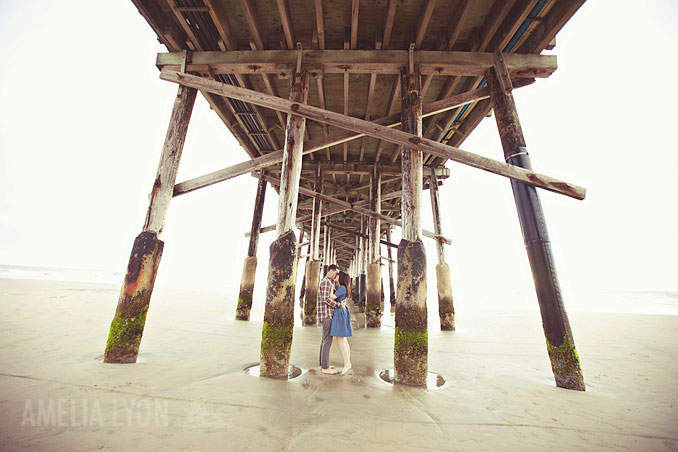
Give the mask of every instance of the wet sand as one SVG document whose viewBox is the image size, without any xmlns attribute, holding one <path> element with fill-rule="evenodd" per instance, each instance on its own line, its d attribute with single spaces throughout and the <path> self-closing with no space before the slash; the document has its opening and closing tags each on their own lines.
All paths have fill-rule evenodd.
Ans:
<svg viewBox="0 0 678 452">
<path fill-rule="evenodd" d="M 289 382 L 248 376 L 242 369 L 258 361 L 261 322 L 234 321 L 234 301 L 223 295 L 184 291 L 156 290 L 148 315 L 138 364 L 104 365 L 101 358 L 120 288 L 102 284 L 0 279 L 0 450 L 321 450 L 506 450 L 510 451 L 575 450 L 678 450 L 678 316 L 569 313 L 588 389 L 582 393 L 555 388 L 537 310 L 532 313 L 496 314 L 458 310 L 456 332 L 430 332 L 428 367 L 448 381 L 440 390 L 388 385 L 377 378 L 378 371 L 392 367 L 393 328 L 358 329 L 351 341 L 354 370 L 345 377 L 321 375 L 316 371 L 320 331 L 317 327 L 295 327 L 291 361 L 305 372 Z M 342 363 L 338 347 L 333 344 L 331 362 L 340 369 Z"/>
</svg>

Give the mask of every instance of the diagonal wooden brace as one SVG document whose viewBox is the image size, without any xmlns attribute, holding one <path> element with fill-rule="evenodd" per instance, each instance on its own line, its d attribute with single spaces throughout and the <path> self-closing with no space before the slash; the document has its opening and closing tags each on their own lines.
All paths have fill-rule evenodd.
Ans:
<svg viewBox="0 0 678 452">
<path fill-rule="evenodd" d="M 425 138 L 363 120 L 308 105 L 297 103 L 255 91 L 233 86 L 188 74 L 182 74 L 175 71 L 163 70 L 160 75 L 161 79 L 202 90 L 226 97 L 232 98 L 291 114 L 301 116 L 314 121 L 349 130 L 433 155 L 461 163 L 531 185 L 581 200 L 585 198 L 586 189 L 554 178 L 450 146 Z"/>
</svg>

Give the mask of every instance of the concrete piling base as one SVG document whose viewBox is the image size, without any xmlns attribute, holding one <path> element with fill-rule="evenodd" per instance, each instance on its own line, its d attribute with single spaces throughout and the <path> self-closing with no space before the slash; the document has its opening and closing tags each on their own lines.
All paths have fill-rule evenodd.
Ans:
<svg viewBox="0 0 678 452">
<path fill-rule="evenodd" d="M 282 378 L 287 376 L 293 335 L 295 286 L 297 265 L 296 239 L 294 232 L 290 230 L 279 237 L 271 244 L 265 309 L 263 326 L 260 359 L 260 375 L 266 377 Z"/>
<path fill-rule="evenodd" d="M 449 265 L 446 263 L 436 265 L 436 277 L 438 294 L 439 312 L 441 330 L 446 331 L 455 331 L 455 325 L 454 310 Z"/>
<path fill-rule="evenodd" d="M 360 296 L 358 305 L 361 313 L 365 312 L 367 292 L 366 287 L 366 274 L 364 273 L 359 276 L 360 292 Z"/>
<path fill-rule="evenodd" d="M 367 283 L 366 306 L 365 310 L 367 321 L 367 326 L 372 328 L 381 326 L 381 268 L 379 264 L 367 264 Z"/>
<path fill-rule="evenodd" d="M 426 281 L 426 257 L 424 247 L 421 241 L 411 242 L 403 239 L 398 246 L 397 297 L 395 317 L 395 325 L 394 362 L 395 378 L 397 382 L 410 385 L 425 385 L 428 372 L 428 337 L 427 332 Z"/>
<path fill-rule="evenodd" d="M 252 300 L 256 274 L 257 262 L 256 256 L 250 256 L 245 259 L 244 263 L 236 312 L 236 319 L 248 321 L 250 318 L 250 312 L 252 304 Z"/>
<path fill-rule="evenodd" d="M 142 232 L 135 239 L 118 303 L 115 315 L 112 321 L 104 355 L 104 363 L 135 363 L 137 358 L 151 296 L 164 245 L 154 232 Z"/>
<path fill-rule="evenodd" d="M 309 261 L 306 268 L 307 281 L 303 313 L 303 324 L 309 326 L 317 325 L 317 300 L 320 278 L 321 261 L 316 260 L 314 261 Z"/>
</svg>

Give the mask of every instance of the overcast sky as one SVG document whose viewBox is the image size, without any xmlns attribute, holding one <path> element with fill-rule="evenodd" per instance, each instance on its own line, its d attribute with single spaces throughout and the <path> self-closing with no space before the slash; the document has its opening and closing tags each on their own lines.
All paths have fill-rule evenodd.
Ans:
<svg viewBox="0 0 678 452">
<path fill-rule="evenodd" d="M 156 52 L 165 51 L 131 1 L 4 1 L 0 6 L 0 264 L 44 265 L 124 271 L 135 235 L 140 233 L 177 85 L 160 80 L 154 63 Z M 675 140 L 677 93 L 674 83 L 678 69 L 678 4 L 674 1 L 588 0 L 557 37 L 558 69 L 551 77 L 514 93 L 534 170 L 588 188 L 584 202 L 540 190 L 562 286 L 566 292 L 587 289 L 677 290 L 678 274 L 678 147 Z M 443 232 L 455 242 L 447 250 L 455 296 L 493 290 L 534 291 L 508 179 L 453 163 L 449 163 L 452 175 L 441 188 Z M 164 234 L 165 248 L 157 284 L 236 291 L 245 255 L 257 181 L 247 175 L 175 199 L 171 205 Z M 245 160 L 247 156 L 200 95 L 191 120 L 178 178 L 183 180 Z M 503 159 L 494 118 L 486 118 L 461 148 L 499 160 Z M 260 238 L 257 295 L 262 297 L 272 233 Z M 275 223 L 277 195 L 269 188 L 263 224 Z M 435 245 L 424 238 L 428 250 L 430 285 L 434 285 Z M 424 227 L 432 229 L 428 191 L 424 195 Z"/>
</svg>

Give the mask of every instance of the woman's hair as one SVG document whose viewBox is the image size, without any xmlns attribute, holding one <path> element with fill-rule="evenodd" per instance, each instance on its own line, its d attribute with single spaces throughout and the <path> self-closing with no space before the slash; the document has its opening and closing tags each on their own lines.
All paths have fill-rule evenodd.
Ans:
<svg viewBox="0 0 678 452">
<path fill-rule="evenodd" d="M 339 284 L 345 286 L 347 290 L 347 293 L 350 293 L 350 278 L 348 274 L 342 271 L 340 272 L 339 273 Z"/>
</svg>

